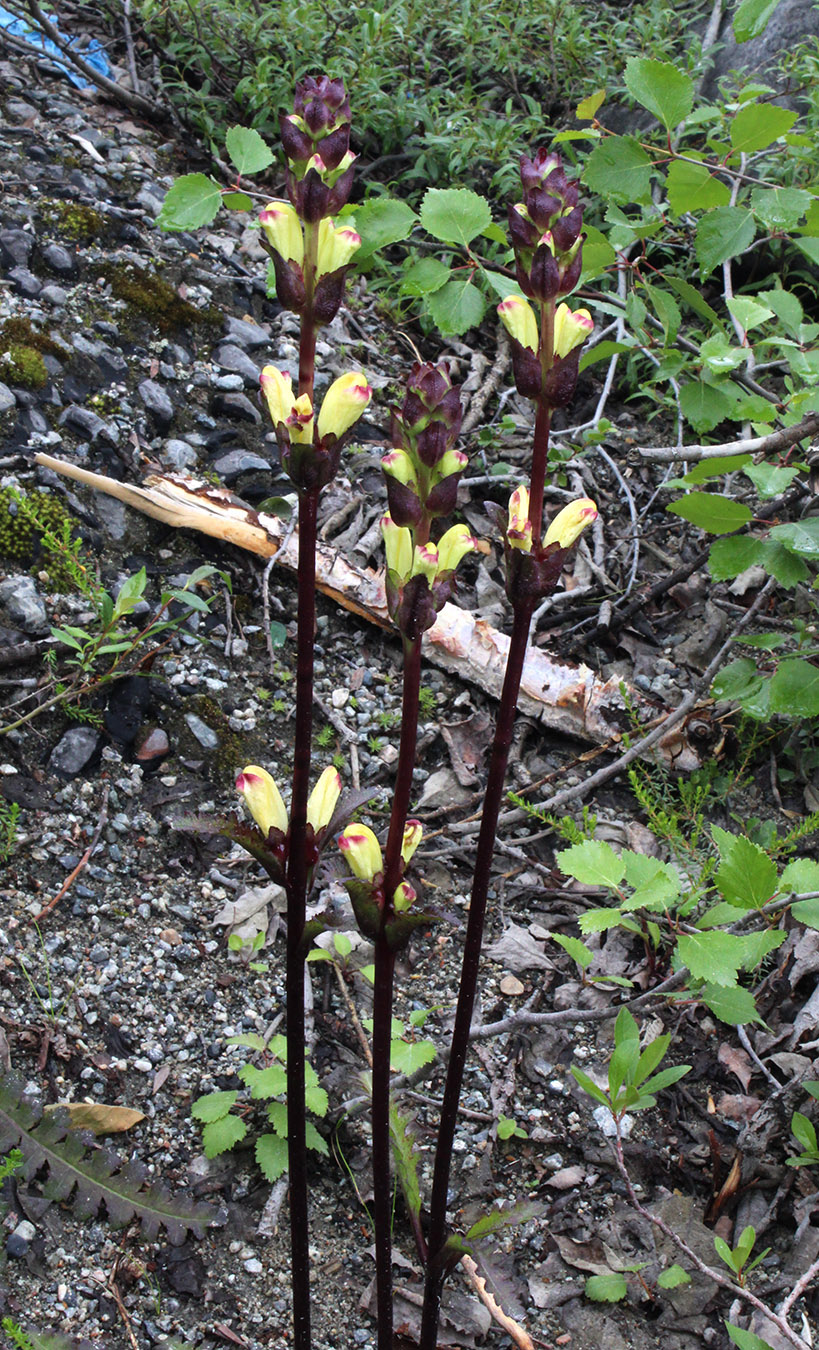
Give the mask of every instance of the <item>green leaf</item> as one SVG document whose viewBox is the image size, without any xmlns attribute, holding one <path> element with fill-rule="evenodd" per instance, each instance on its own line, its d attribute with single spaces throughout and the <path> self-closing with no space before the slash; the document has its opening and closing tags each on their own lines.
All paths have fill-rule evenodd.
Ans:
<svg viewBox="0 0 819 1350">
<path fill-rule="evenodd" d="M 746 971 L 752 971 L 756 969 L 766 956 L 779 947 L 786 939 L 786 934 L 782 931 L 763 930 L 765 931 L 746 934 L 742 939 L 745 945 L 745 955 L 743 967 Z"/>
<path fill-rule="evenodd" d="M 241 192 L 232 192 L 230 193 L 225 193 L 222 198 L 222 204 L 228 209 L 244 211 L 252 211 L 254 207 L 253 199 L 245 193 Z"/>
<path fill-rule="evenodd" d="M 753 518 L 749 508 L 743 504 L 714 493 L 693 492 L 666 507 L 669 512 L 678 515 L 699 528 L 714 534 L 725 534 L 739 529 Z"/>
<path fill-rule="evenodd" d="M 435 258 L 427 257 L 412 262 L 404 271 L 400 290 L 402 294 L 418 296 L 431 294 L 440 289 L 451 277 L 451 269 Z"/>
<path fill-rule="evenodd" d="M 779 319 L 789 336 L 796 341 L 800 341 L 800 328 L 804 318 L 803 308 L 799 299 L 796 295 L 779 287 L 770 290 L 758 292 L 756 298 L 771 308 Z"/>
<path fill-rule="evenodd" d="M 780 878 L 779 888 L 781 893 L 819 891 L 819 862 L 806 858 L 798 858 L 790 862 L 785 868 Z"/>
<path fill-rule="evenodd" d="M 737 835 L 730 849 L 725 855 L 715 876 L 716 884 L 725 901 L 747 907 L 760 908 L 770 900 L 777 887 L 777 867 L 765 851 L 745 836 Z"/>
<path fill-rule="evenodd" d="M 644 281 L 644 289 L 650 300 L 656 314 L 663 326 L 664 334 L 664 345 L 668 346 L 674 342 L 681 323 L 681 316 L 679 308 L 675 300 L 668 292 Z"/>
<path fill-rule="evenodd" d="M 623 916 L 620 910 L 615 908 L 597 908 L 582 912 L 578 918 L 578 925 L 581 932 L 585 935 L 602 932 L 619 925 L 623 922 Z M 626 925 L 634 929 L 636 925 Z"/>
<path fill-rule="evenodd" d="M 329 1105 L 329 1099 L 326 1090 L 316 1085 L 308 1085 L 305 1089 L 305 1103 L 307 1110 L 320 1118 L 324 1118 L 327 1113 Z"/>
<path fill-rule="evenodd" d="M 711 546 L 708 563 L 709 572 L 715 581 L 722 581 L 735 578 L 748 568 L 762 562 L 764 555 L 764 546 L 763 541 L 748 536 L 718 538 Z M 750 666 L 755 672 L 755 666 L 751 661 Z M 740 662 L 733 662 L 733 666 L 738 666 Z"/>
<path fill-rule="evenodd" d="M 227 1115 L 209 1122 L 203 1128 L 203 1147 L 206 1157 L 211 1159 L 229 1150 L 246 1137 L 247 1131 L 247 1125 L 239 1116 Z"/>
<path fill-rule="evenodd" d="M 580 359 L 579 366 L 580 372 L 601 361 L 610 359 L 613 355 L 633 350 L 629 344 L 616 342 L 611 340 L 603 340 L 592 348 L 584 351 Z"/>
<path fill-rule="evenodd" d="M 736 41 L 741 44 L 763 33 L 780 0 L 741 0 L 733 19 L 733 30 Z M 759 1350 L 758 1346 L 743 1346 L 737 1341 L 741 1350 Z M 728 1330 L 730 1335 L 733 1329 L 729 1326 Z"/>
<path fill-rule="evenodd" d="M 698 485 L 711 480 L 722 477 L 726 474 L 741 468 L 750 461 L 750 455 L 746 454 L 728 456 L 705 459 L 696 463 L 680 482 L 686 485 Z"/>
<path fill-rule="evenodd" d="M 578 285 L 584 285 L 601 274 L 616 261 L 616 252 L 612 245 L 603 233 L 591 225 L 586 225 L 585 230 L 586 238 L 583 246 L 582 257 L 582 270 Z"/>
<path fill-rule="evenodd" d="M 718 329 L 722 327 L 723 321 L 713 308 L 703 299 L 698 289 L 685 279 L 668 273 L 665 279 L 694 313 Z"/>
<path fill-rule="evenodd" d="M 424 229 L 435 238 L 447 243 L 457 244 L 465 247 L 491 223 L 491 213 L 487 200 L 469 189 L 428 189 L 421 204 L 420 217 Z"/>
<path fill-rule="evenodd" d="M 755 188 L 750 194 L 751 207 L 758 218 L 769 230 L 793 230 L 808 210 L 813 200 L 811 194 L 801 189 L 786 187 L 776 187 L 771 189 Z"/>
<path fill-rule="evenodd" d="M 324 1156 L 329 1156 L 329 1150 L 327 1142 L 318 1130 L 313 1122 L 309 1121 L 305 1121 L 305 1136 L 307 1148 L 317 1152 Z"/>
<path fill-rule="evenodd" d="M 791 718 L 810 718 L 819 715 L 819 668 L 804 659 L 797 658 L 782 661 L 771 679 L 770 702 L 771 711 L 786 714 Z"/>
<path fill-rule="evenodd" d="M 695 250 L 700 269 L 700 276 L 703 280 L 717 267 L 727 260 L 734 257 L 750 245 L 755 235 L 754 217 L 749 210 L 736 206 L 722 206 L 709 211 L 698 221 L 695 242 Z"/>
<path fill-rule="evenodd" d="M 225 143 L 228 155 L 240 175 L 259 173 L 273 163 L 274 155 L 259 133 L 253 128 L 234 126 L 227 130 Z"/>
<path fill-rule="evenodd" d="M 661 121 L 669 132 L 685 119 L 693 107 L 694 87 L 692 79 L 674 64 L 646 58 L 633 57 L 627 63 L 624 77 L 626 87 L 633 98 Z"/>
<path fill-rule="evenodd" d="M 416 213 L 405 202 L 387 197 L 377 197 L 355 206 L 354 211 L 357 232 L 363 240 L 355 255 L 356 264 L 366 262 L 379 250 L 408 238 L 418 219 Z"/>
<path fill-rule="evenodd" d="M 607 1275 L 595 1275 L 587 1278 L 585 1284 L 585 1294 L 590 1300 L 598 1302 L 618 1302 L 625 1298 L 627 1293 L 626 1279 L 622 1273 L 617 1272 Z"/>
<path fill-rule="evenodd" d="M 776 526 L 770 531 L 770 537 L 784 544 L 788 549 L 805 557 L 819 560 L 819 516 L 809 516 L 802 520 Z"/>
<path fill-rule="evenodd" d="M 617 887 L 625 876 L 626 867 L 624 862 L 606 842 L 598 840 L 589 840 L 561 851 L 557 855 L 557 862 L 563 872 L 585 885 Z"/>
<path fill-rule="evenodd" d="M 691 1277 L 682 1267 L 675 1263 L 660 1273 L 657 1279 L 657 1286 L 664 1289 L 671 1289 L 691 1283 Z"/>
<path fill-rule="evenodd" d="M 751 658 L 743 657 L 729 663 L 717 674 L 712 687 L 712 695 L 717 702 L 739 701 L 754 688 L 759 679 L 756 664 Z"/>
<path fill-rule="evenodd" d="M 227 1115 L 237 1100 L 238 1092 L 233 1090 L 231 1091 L 223 1091 L 207 1094 L 195 1100 L 191 1106 L 191 1116 L 203 1122 L 213 1122 Z"/>
<path fill-rule="evenodd" d="M 632 202 L 649 204 L 651 200 L 652 161 L 647 153 L 634 138 L 625 136 L 612 136 L 605 139 L 597 145 L 588 157 L 582 177 L 590 191 L 601 196 L 605 200 L 626 203 Z"/>
<path fill-rule="evenodd" d="M 753 995 L 749 990 L 739 986 L 722 986 L 707 982 L 699 992 L 699 997 L 718 1019 L 730 1025 L 742 1025 L 753 1022 L 764 1024 L 758 1012 Z"/>
<path fill-rule="evenodd" d="M 482 277 L 502 300 L 508 298 L 511 294 L 520 295 L 520 288 L 516 280 L 499 273 L 483 271 Z"/>
<path fill-rule="evenodd" d="M 805 1152 L 816 1153 L 818 1148 L 816 1131 L 813 1125 L 805 1115 L 799 1112 L 795 1112 L 792 1117 L 791 1124 L 792 1133 Z"/>
<path fill-rule="evenodd" d="M 770 103 L 746 103 L 736 114 L 730 128 L 731 143 L 735 151 L 750 153 L 764 149 L 786 133 L 797 119 L 797 113 Z"/>
<path fill-rule="evenodd" d="M 762 1339 L 753 1332 L 730 1325 L 726 1321 L 725 1326 L 730 1338 L 740 1350 L 772 1350 L 770 1344 Z M 742 9 L 752 3 L 759 5 L 763 0 L 743 0 L 737 19 Z M 779 0 L 768 0 L 768 9 L 769 15 L 776 6 Z"/>
<path fill-rule="evenodd" d="M 807 927 L 815 930 L 819 929 L 819 897 L 795 902 L 791 907 L 791 914 Z"/>
<path fill-rule="evenodd" d="M 728 205 L 731 196 L 729 187 L 713 175 L 705 165 L 691 163 L 683 159 L 675 159 L 669 168 L 666 181 L 666 193 L 672 213 L 676 216 Z"/>
<path fill-rule="evenodd" d="M 721 422 L 730 416 L 734 405 L 734 401 L 731 394 L 725 387 L 713 385 L 702 380 L 690 380 L 680 388 L 680 404 L 683 415 L 698 435 L 712 430 Z"/>
<path fill-rule="evenodd" d="M 401 1074 L 410 1075 L 422 1066 L 432 1062 L 436 1057 L 436 1050 L 434 1044 L 429 1040 L 420 1040 L 412 1042 L 401 1040 L 393 1040 L 391 1044 L 390 1057 L 390 1066 L 393 1071 Z"/>
<path fill-rule="evenodd" d="M 744 965 L 747 957 L 747 948 L 745 938 L 717 930 L 707 932 L 680 935 L 676 944 L 680 960 L 694 978 L 721 986 L 728 986 L 736 984 L 739 971 Z"/>
<path fill-rule="evenodd" d="M 270 632 L 271 646 L 275 649 L 281 648 L 286 644 L 287 638 L 287 629 L 281 622 L 274 620 L 270 622 Z"/>
<path fill-rule="evenodd" d="M 738 321 L 745 333 L 774 317 L 773 311 L 749 297 L 737 296 L 727 299 L 727 307 L 729 311 Z"/>
<path fill-rule="evenodd" d="M 585 970 L 593 961 L 594 955 L 583 942 L 575 938 L 552 932 L 549 936 L 560 945 L 580 968 Z"/>
<path fill-rule="evenodd" d="M 392 1153 L 407 1209 L 417 1223 L 421 1212 L 421 1199 L 418 1172 L 418 1157 L 412 1120 L 399 1112 L 391 1095 L 389 1113 L 389 1125 L 392 1148 Z"/>
<path fill-rule="evenodd" d="M 745 467 L 744 472 L 754 485 L 761 499 L 768 499 L 780 495 L 789 487 L 794 478 L 798 476 L 800 470 L 797 466 L 774 465 L 762 462 L 758 464 L 749 464 Z"/>
<path fill-rule="evenodd" d="M 601 1105 L 609 1107 L 609 1100 L 604 1091 L 585 1073 L 572 1064 L 570 1071 L 580 1087 L 590 1096 Z"/>
<path fill-rule="evenodd" d="M 468 329 L 478 326 L 483 318 L 487 305 L 485 297 L 472 282 L 471 277 L 467 275 L 461 275 L 447 282 L 427 299 L 427 307 L 440 333 L 445 336 L 464 334 Z"/>
<path fill-rule="evenodd" d="M 168 231 L 186 231 L 210 224 L 218 212 L 222 197 L 221 188 L 214 180 L 200 173 L 180 177 L 167 192 L 156 220 L 157 225 Z"/>
<path fill-rule="evenodd" d="M 709 370 L 717 374 L 724 374 L 744 363 L 747 359 L 748 351 L 732 343 L 724 332 L 719 331 L 712 334 L 700 345 L 700 358 Z M 726 409 L 724 415 L 730 416 L 730 409 Z"/>
<path fill-rule="evenodd" d="M 267 1099 L 278 1096 L 284 1093 L 286 1089 L 286 1072 L 284 1067 L 280 1064 L 269 1065 L 263 1069 L 259 1069 L 252 1065 L 246 1064 L 239 1071 L 238 1076 L 250 1090 L 253 1099 Z"/>
<path fill-rule="evenodd" d="M 518 1128 L 517 1123 L 514 1119 L 502 1115 L 498 1117 L 497 1128 L 497 1134 L 499 1139 L 503 1141 L 507 1140 L 515 1134 Z"/>
<path fill-rule="evenodd" d="M 600 89 L 579 102 L 575 110 L 575 117 L 579 120 L 593 120 L 596 114 L 606 97 L 606 89 Z"/>
<path fill-rule="evenodd" d="M 288 1159 L 288 1150 L 287 1139 L 273 1133 L 266 1133 L 259 1136 L 256 1141 L 255 1152 L 256 1161 L 266 1179 L 271 1183 L 276 1181 L 287 1171 Z"/>
</svg>

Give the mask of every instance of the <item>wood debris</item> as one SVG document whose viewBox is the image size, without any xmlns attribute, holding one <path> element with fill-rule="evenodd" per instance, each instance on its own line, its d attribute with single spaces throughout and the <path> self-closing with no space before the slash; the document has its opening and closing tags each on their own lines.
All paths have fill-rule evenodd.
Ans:
<svg viewBox="0 0 819 1350">
<path fill-rule="evenodd" d="M 173 473 L 147 475 L 141 486 L 129 485 L 44 454 L 36 454 L 35 461 L 42 466 L 112 496 L 163 523 L 208 534 L 262 557 L 273 558 L 294 572 L 298 563 L 298 533 L 287 535 L 281 519 L 258 512 L 225 489 L 197 479 Z M 599 744 L 619 741 L 630 725 L 623 694 L 644 722 L 653 721 L 666 710 L 648 703 L 642 695 L 619 679 L 601 680 L 589 667 L 556 661 L 540 648 L 530 648 L 524 668 L 519 707 L 551 730 Z M 425 638 L 425 655 L 436 664 L 477 685 L 496 698 L 500 692 L 510 639 L 490 624 L 448 602 Z M 385 602 L 383 572 L 354 565 L 333 546 L 319 542 L 316 563 L 318 588 L 346 609 L 385 628 L 391 628 Z M 662 757 L 683 772 L 699 767 L 699 757 L 687 739 L 684 725 L 675 727 L 656 747 Z"/>
</svg>

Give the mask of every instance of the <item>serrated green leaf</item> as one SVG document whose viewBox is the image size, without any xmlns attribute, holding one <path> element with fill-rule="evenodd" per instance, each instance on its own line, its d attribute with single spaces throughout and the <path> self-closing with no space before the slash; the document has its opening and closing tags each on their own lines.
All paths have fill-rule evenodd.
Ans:
<svg viewBox="0 0 819 1350">
<path fill-rule="evenodd" d="M 668 511 L 679 516 L 705 531 L 715 534 L 726 534 L 739 529 L 753 518 L 749 508 L 743 504 L 714 493 L 705 493 L 693 492 L 666 507 Z"/>
<path fill-rule="evenodd" d="M 819 559 L 819 516 L 809 516 L 799 521 L 791 522 L 773 527 L 769 534 L 771 538 L 782 543 L 788 549 L 805 557 Z"/>
<path fill-rule="evenodd" d="M 395 1039 L 391 1043 L 390 1058 L 390 1066 L 393 1071 L 401 1074 L 410 1075 L 424 1065 L 432 1062 L 436 1057 L 436 1048 L 430 1040 L 421 1040 L 410 1042 Z"/>
<path fill-rule="evenodd" d="M 738 1350 L 772 1350 L 771 1345 L 751 1331 L 733 1326 L 726 1322 L 725 1326 L 730 1338 L 738 1348 Z M 772 4 L 769 0 L 768 8 L 769 14 L 779 1 L 773 0 Z M 740 9 L 749 4 L 749 0 L 743 0 L 743 4 Z"/>
<path fill-rule="evenodd" d="M 600 275 L 616 262 L 616 252 L 612 245 L 603 233 L 592 225 L 586 225 L 584 231 L 586 237 L 583 248 L 582 259 L 582 270 L 578 285 L 585 285 Z"/>
<path fill-rule="evenodd" d="M 599 89 L 579 102 L 575 110 L 575 115 L 578 120 L 593 120 L 596 114 L 606 97 L 606 89 Z"/>
<path fill-rule="evenodd" d="M 243 1066 L 239 1071 L 238 1076 L 248 1087 L 254 1100 L 265 1099 L 279 1096 L 286 1091 L 286 1070 L 282 1065 L 278 1064 L 269 1065 L 262 1070 L 248 1064 Z"/>
<path fill-rule="evenodd" d="M 754 1022 L 764 1025 L 763 1021 L 758 1012 L 753 995 L 749 990 L 740 986 L 722 986 L 707 982 L 699 992 L 699 997 L 718 1019 L 729 1025 L 743 1025 Z"/>
<path fill-rule="evenodd" d="M 233 1090 L 208 1093 L 192 1102 L 191 1109 L 191 1114 L 195 1119 L 206 1123 L 213 1122 L 227 1115 L 237 1100 L 238 1091 Z"/>
<path fill-rule="evenodd" d="M 362 242 L 355 255 L 356 264 L 366 262 L 379 250 L 407 238 L 418 221 L 417 215 L 406 202 L 387 197 L 378 197 L 356 205 L 354 211 L 357 232 L 361 238 Z"/>
<path fill-rule="evenodd" d="M 746 696 L 756 691 L 761 678 L 758 674 L 756 664 L 752 659 L 745 657 L 733 661 L 724 667 L 715 678 L 712 688 L 712 695 L 717 702 L 742 701 Z"/>
<path fill-rule="evenodd" d="M 589 190 L 607 200 L 625 203 L 650 204 L 651 198 L 652 160 L 636 139 L 626 136 L 613 136 L 606 138 L 593 149 L 586 162 L 582 177 Z"/>
<path fill-rule="evenodd" d="M 435 258 L 428 257 L 413 261 L 404 271 L 401 286 L 401 294 L 419 296 L 431 294 L 440 289 L 451 278 L 451 269 Z"/>
<path fill-rule="evenodd" d="M 777 887 L 777 867 L 765 851 L 745 836 L 736 836 L 730 850 L 725 854 L 715 876 L 715 882 L 725 901 L 747 907 L 760 908 L 770 900 Z"/>
<path fill-rule="evenodd" d="M 402 1115 L 398 1110 L 391 1095 L 390 1102 L 389 1123 L 392 1152 L 398 1177 L 408 1212 L 417 1224 L 420 1217 L 421 1207 L 420 1185 L 418 1175 L 418 1156 L 415 1144 L 415 1135 L 411 1119 Z"/>
<path fill-rule="evenodd" d="M 227 208 L 232 210 L 251 211 L 254 209 L 254 203 L 250 196 L 242 192 L 225 193 L 222 197 L 222 204 Z"/>
<path fill-rule="evenodd" d="M 714 930 L 706 932 L 680 935 L 677 941 L 678 958 L 688 970 L 693 978 L 721 986 L 730 986 L 736 984 L 739 971 L 745 964 L 747 953 L 745 939 L 740 936 Z"/>
<path fill-rule="evenodd" d="M 618 1302 L 625 1298 L 627 1293 L 626 1279 L 622 1273 L 617 1272 L 609 1275 L 598 1275 L 590 1276 L 586 1279 L 584 1292 L 588 1299 L 598 1302 Z"/>
<path fill-rule="evenodd" d="M 276 1181 L 287 1171 L 288 1161 L 288 1151 L 287 1140 L 276 1134 L 266 1133 L 257 1138 L 255 1148 L 255 1155 L 256 1161 L 266 1179 L 272 1183 Z"/>
<path fill-rule="evenodd" d="M 674 298 L 666 291 L 657 286 L 644 282 L 643 287 L 650 300 L 656 314 L 663 326 L 664 334 L 664 342 L 666 346 L 673 344 L 679 330 L 681 319 L 680 311 Z"/>
<path fill-rule="evenodd" d="M 666 181 L 666 192 L 672 213 L 676 216 L 729 205 L 731 196 L 729 187 L 713 175 L 705 165 L 692 163 L 683 159 L 675 159 L 669 168 Z"/>
<path fill-rule="evenodd" d="M 751 205 L 757 217 L 769 230 L 793 230 L 808 210 L 813 199 L 810 193 L 801 189 L 786 187 L 777 187 L 769 189 L 757 188 L 751 192 Z"/>
<path fill-rule="evenodd" d="M 808 899 L 795 902 L 791 907 L 791 914 L 807 927 L 815 930 L 819 929 L 819 899 Z"/>
<path fill-rule="evenodd" d="M 316 1085 L 312 1085 L 308 1084 L 305 1089 L 305 1104 L 308 1111 L 322 1119 L 326 1116 L 329 1106 L 329 1100 L 326 1090 Z"/>
<path fill-rule="evenodd" d="M 690 380 L 680 388 L 680 405 L 683 415 L 697 434 L 711 431 L 721 422 L 729 418 L 734 406 L 734 399 L 731 391 L 725 386 L 716 386 L 703 380 Z"/>
<path fill-rule="evenodd" d="M 329 1156 L 329 1148 L 327 1142 L 317 1129 L 313 1122 L 308 1120 L 305 1124 L 305 1136 L 307 1148 L 319 1153 L 323 1156 Z"/>
<path fill-rule="evenodd" d="M 247 1125 L 240 1117 L 233 1115 L 227 1115 L 209 1122 L 203 1127 L 203 1147 L 206 1158 L 211 1159 L 229 1150 L 246 1137 L 247 1131 Z"/>
<path fill-rule="evenodd" d="M 781 876 L 779 886 L 780 892 L 784 894 L 791 892 L 795 893 L 815 891 L 819 891 L 819 862 L 806 858 L 798 858 L 788 863 Z"/>
<path fill-rule="evenodd" d="M 632 57 L 627 63 L 624 77 L 626 87 L 633 98 L 655 116 L 669 132 L 687 117 L 693 107 L 694 87 L 692 79 L 674 64 L 646 58 Z"/>
<path fill-rule="evenodd" d="M 608 1099 L 604 1091 L 585 1073 L 572 1064 L 570 1071 L 580 1087 L 598 1103 L 608 1107 L 609 1103 Z"/>
<path fill-rule="evenodd" d="M 778 287 L 771 290 L 758 292 L 756 298 L 761 302 L 767 305 L 772 309 L 790 337 L 796 341 L 800 341 L 800 327 L 804 318 L 804 312 L 799 298 L 791 292 Z"/>
<path fill-rule="evenodd" d="M 803 717 L 808 718 L 819 716 L 819 669 L 803 658 L 782 660 L 770 682 L 770 706 L 772 711 L 787 714 L 790 718 Z"/>
<path fill-rule="evenodd" d="M 723 321 L 713 308 L 703 299 L 698 289 L 685 279 L 671 274 L 667 274 L 665 280 L 694 313 L 718 329 L 722 329 Z"/>
<path fill-rule="evenodd" d="M 166 194 L 160 211 L 156 219 L 156 225 L 168 231 L 186 231 L 210 224 L 215 217 L 221 204 L 222 194 L 219 184 L 205 175 L 198 173 L 183 176 L 176 181 Z"/>
<path fill-rule="evenodd" d="M 780 0 L 741 0 L 733 19 L 733 32 L 737 43 L 741 44 L 763 33 Z M 741 1346 L 741 1350 L 759 1350 L 759 1346 Z M 728 1330 L 731 1335 L 732 1329 L 729 1325 Z"/>
<path fill-rule="evenodd" d="M 227 130 L 225 142 L 228 155 L 240 175 L 259 173 L 273 163 L 274 155 L 259 133 L 253 128 L 234 126 Z"/>
<path fill-rule="evenodd" d="M 771 103 L 746 103 L 736 114 L 730 128 L 731 144 L 736 151 L 751 153 L 764 149 L 786 133 L 793 125 L 797 118 L 797 113 L 780 107 Z"/>
<path fill-rule="evenodd" d="M 552 932 L 549 936 L 560 945 L 580 968 L 585 970 L 593 961 L 594 955 L 583 942 L 575 938 Z"/>
<path fill-rule="evenodd" d="M 740 253 L 751 244 L 755 235 L 754 217 L 748 209 L 736 206 L 722 206 L 709 211 L 698 220 L 695 242 L 695 251 L 700 270 L 700 277 L 704 280 L 719 265 Z"/>
<path fill-rule="evenodd" d="M 578 924 L 580 931 L 585 935 L 602 932 L 614 927 L 619 926 L 622 922 L 623 916 L 620 910 L 615 908 L 598 908 L 585 911 L 578 916 Z"/>
<path fill-rule="evenodd" d="M 436 326 L 442 335 L 462 335 L 470 329 L 479 325 L 485 313 L 487 305 L 485 297 L 472 282 L 471 277 L 467 274 L 450 280 L 428 297 L 427 307 Z"/>
<path fill-rule="evenodd" d="M 682 1267 L 675 1263 L 661 1272 L 657 1279 L 657 1286 L 664 1289 L 673 1289 L 691 1283 L 691 1277 Z"/>
<path fill-rule="evenodd" d="M 774 317 L 773 311 L 750 297 L 744 296 L 735 296 L 728 299 L 726 303 L 730 313 L 735 317 L 743 329 L 747 332 Z"/>
<path fill-rule="evenodd" d="M 747 350 L 732 343 L 722 331 L 710 335 L 700 346 L 700 359 L 709 370 L 718 375 L 727 373 L 736 368 L 747 360 Z M 727 416 L 731 414 L 727 409 L 723 415 Z"/>
<path fill-rule="evenodd" d="M 716 582 L 732 579 L 750 567 L 762 562 L 764 555 L 764 546 L 763 541 L 748 536 L 724 537 L 715 540 L 710 549 L 708 564 L 709 573 Z M 734 661 L 731 665 L 738 668 L 740 663 Z M 755 671 L 755 666 L 751 661 L 750 668 Z M 726 675 L 724 670 L 717 678 Z M 735 695 L 724 695 L 724 697 L 735 697 Z"/>
<path fill-rule="evenodd" d="M 490 287 L 502 300 L 507 298 L 511 295 L 520 295 L 520 288 L 516 280 L 512 278 L 499 273 L 483 271 L 482 275 L 484 280 Z"/>
<path fill-rule="evenodd" d="M 618 887 L 625 875 L 626 869 L 625 863 L 606 842 L 598 840 L 588 840 L 558 852 L 556 860 L 563 873 L 586 885 Z"/>
<path fill-rule="evenodd" d="M 491 213 L 487 200 L 469 189 L 433 189 L 426 191 L 420 210 L 420 219 L 425 230 L 436 238 L 446 243 L 457 244 L 465 247 L 491 224 Z"/>
<path fill-rule="evenodd" d="M 753 483 L 761 499 L 767 499 L 781 495 L 799 474 L 800 470 L 797 466 L 776 465 L 765 463 L 747 465 L 744 470 L 745 474 Z"/>
</svg>

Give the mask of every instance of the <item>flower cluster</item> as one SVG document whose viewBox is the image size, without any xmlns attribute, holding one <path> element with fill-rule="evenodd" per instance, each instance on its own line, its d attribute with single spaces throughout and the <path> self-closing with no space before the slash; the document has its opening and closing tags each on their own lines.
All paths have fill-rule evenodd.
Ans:
<svg viewBox="0 0 819 1350">
<path fill-rule="evenodd" d="M 371 883 L 379 905 L 383 905 L 384 862 L 381 848 L 372 829 L 363 824 L 351 823 L 338 838 L 338 845 L 354 877 L 359 880 Z M 401 851 L 402 873 L 421 841 L 423 830 L 420 821 L 412 819 L 407 821 L 404 831 Z M 392 908 L 397 913 L 406 912 L 417 898 L 417 892 L 403 877 L 392 896 Z"/>
<path fill-rule="evenodd" d="M 415 640 L 434 624 L 438 612 L 454 593 L 456 569 L 463 557 L 476 548 L 476 542 L 466 525 L 458 524 L 447 530 L 438 543 L 415 544 L 411 529 L 396 524 L 388 512 L 382 517 L 381 526 L 386 555 L 386 570 L 385 585 L 388 610 L 397 627 L 409 640 Z"/>
<path fill-rule="evenodd" d="M 567 180 L 559 154 L 539 150 L 532 161 L 524 155 L 519 165 L 525 200 L 509 207 L 510 232 L 515 255 L 518 281 L 524 294 L 535 300 L 550 301 L 569 294 L 577 284 L 582 266 L 582 208 L 578 206 L 578 184 Z"/>
<path fill-rule="evenodd" d="M 283 875 L 289 847 L 289 819 L 287 810 L 276 782 L 267 770 L 257 765 L 248 765 L 236 778 L 236 790 L 241 794 L 252 817 L 264 837 L 264 845 L 279 865 Z M 335 768 L 328 766 L 323 772 L 308 798 L 306 843 L 308 868 L 314 867 L 318 857 L 318 848 L 331 821 L 341 792 L 341 777 Z"/>
<path fill-rule="evenodd" d="M 498 313 L 512 340 L 512 353 L 516 387 L 523 396 L 534 399 L 541 398 L 553 408 L 566 406 L 572 399 L 577 381 L 580 347 L 593 330 L 593 321 L 587 309 L 572 312 L 564 303 L 556 308 L 550 334 L 542 334 L 551 347 L 549 360 L 533 309 L 523 296 L 512 294 L 499 304 Z"/>
<path fill-rule="evenodd" d="M 291 374 L 267 365 L 261 372 L 260 383 L 276 433 L 284 469 L 296 487 L 305 490 L 325 486 L 333 477 L 337 469 L 342 440 L 365 410 L 372 396 L 372 390 L 362 372 L 350 372 L 336 379 L 326 392 L 316 419 L 309 394 L 294 397 Z"/>
<path fill-rule="evenodd" d="M 318 323 L 328 323 L 335 317 L 341 302 L 347 269 L 362 240 L 352 227 L 337 224 L 329 217 L 320 220 L 317 230 L 317 243 L 311 273 L 305 262 L 305 240 L 301 218 L 288 201 L 274 200 L 269 202 L 259 214 L 259 220 L 274 267 L 278 300 L 286 308 L 300 314 L 307 303 L 308 287 L 312 295 L 312 313 Z"/>
<path fill-rule="evenodd" d="M 535 542 L 530 517 L 530 495 L 527 487 L 521 486 L 512 493 L 509 502 L 505 542 L 507 565 L 507 588 L 511 597 L 540 598 L 554 589 L 561 573 L 567 551 L 575 544 L 585 528 L 594 522 L 598 515 L 596 504 L 590 499 L 579 499 L 562 508 L 550 523 L 541 542 Z"/>
</svg>

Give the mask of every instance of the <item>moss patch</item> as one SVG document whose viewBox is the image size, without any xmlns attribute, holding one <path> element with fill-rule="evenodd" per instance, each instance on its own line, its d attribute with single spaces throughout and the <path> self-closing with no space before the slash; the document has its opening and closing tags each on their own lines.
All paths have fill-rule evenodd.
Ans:
<svg viewBox="0 0 819 1350">
<path fill-rule="evenodd" d="M 23 493 L 12 487 L 0 488 L 0 556 L 32 570 L 46 568 L 52 585 L 57 590 L 72 590 L 71 575 L 62 562 L 59 552 L 43 544 L 43 531 L 47 530 L 58 539 L 62 538 L 67 524 L 71 526 L 72 518 L 58 497 L 48 492 L 35 492 Z M 30 507 L 37 520 L 20 505 L 20 498 Z"/>
<path fill-rule="evenodd" d="M 79 243 L 90 243 L 105 233 L 108 226 L 105 216 L 93 208 L 81 203 L 50 199 L 40 204 L 40 215 L 44 222 L 52 227 L 63 237 Z"/>
<path fill-rule="evenodd" d="M 0 379 L 14 386 L 29 389 L 42 388 L 47 382 L 49 377 L 43 358 L 43 354 L 50 354 L 65 360 L 69 354 L 64 348 L 45 333 L 33 327 L 28 319 L 17 317 L 8 320 L 0 326 L 0 351 L 4 352 L 0 360 Z"/>
<path fill-rule="evenodd" d="M 164 334 L 176 328 L 205 324 L 214 324 L 220 321 L 219 311 L 213 308 L 203 312 L 180 297 L 172 285 L 156 273 L 141 269 L 129 263 L 118 263 L 97 269 L 97 274 L 108 282 L 115 297 L 124 301 L 137 313 L 149 319 Z"/>
</svg>

